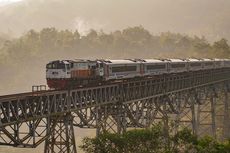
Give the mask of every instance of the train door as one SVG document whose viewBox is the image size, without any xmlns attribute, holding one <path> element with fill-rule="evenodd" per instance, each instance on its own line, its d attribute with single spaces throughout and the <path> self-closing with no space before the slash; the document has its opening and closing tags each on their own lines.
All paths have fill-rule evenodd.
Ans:
<svg viewBox="0 0 230 153">
<path fill-rule="evenodd" d="M 71 63 L 67 63 L 63 62 L 65 63 L 65 68 L 64 72 L 66 72 L 66 78 L 70 78 L 71 76 L 71 72 L 70 74 L 71 68 Z"/>
<path fill-rule="evenodd" d="M 104 76 L 104 67 L 102 62 L 98 61 L 97 64 L 97 75 L 100 76 Z"/>
<path fill-rule="evenodd" d="M 99 76 L 103 76 L 104 74 L 104 70 L 103 63 L 99 63 Z"/>
<path fill-rule="evenodd" d="M 140 75 L 143 76 L 145 72 L 144 68 L 144 64 L 142 63 L 140 63 Z"/>
</svg>

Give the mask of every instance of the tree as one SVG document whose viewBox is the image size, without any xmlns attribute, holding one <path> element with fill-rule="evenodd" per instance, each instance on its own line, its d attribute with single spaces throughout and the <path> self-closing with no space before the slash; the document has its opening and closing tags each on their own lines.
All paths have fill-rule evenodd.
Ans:
<svg viewBox="0 0 230 153">
<path fill-rule="evenodd" d="M 213 47 L 213 54 L 218 57 L 223 58 L 229 57 L 230 52 L 230 48 L 228 44 L 226 39 L 222 38 L 221 40 L 214 42 Z"/>
<path fill-rule="evenodd" d="M 53 50 L 55 47 L 55 45 L 58 39 L 57 40 L 58 35 L 58 31 L 54 28 L 45 28 L 41 30 L 40 33 L 41 48 L 44 50 L 44 49 L 47 50 Z"/>
<path fill-rule="evenodd" d="M 197 145 L 198 141 L 198 139 L 196 135 L 192 134 L 192 131 L 186 128 L 183 129 L 177 133 L 172 137 L 173 147 L 172 147 L 174 151 L 179 152 L 185 152 L 194 151 L 195 153 L 196 147 L 195 149 L 195 145 Z"/>
<path fill-rule="evenodd" d="M 117 134 L 107 133 L 97 136 L 99 137 L 93 138 L 84 138 L 83 141 L 83 145 L 80 146 L 85 152 L 90 153 L 96 152 L 101 153 L 119 153 L 123 152 L 132 153 L 145 153 L 158 152 L 162 152 L 164 151 L 163 147 L 165 144 L 163 131 L 161 126 L 160 124 L 153 127 L 154 128 L 145 129 L 141 129 L 131 130 L 121 135 Z"/>
<path fill-rule="evenodd" d="M 159 35 L 154 35 L 140 25 L 135 27 L 130 27 L 122 30 L 118 30 L 110 33 L 106 33 L 102 31 L 91 30 L 88 34 L 84 36 L 79 34 L 78 30 L 74 31 L 68 30 L 58 30 L 54 27 L 44 28 L 39 31 L 31 30 L 16 38 L 11 37 L 8 35 L 0 33 L 0 65 L 2 72 L 7 73 L 8 78 L 1 82 L 4 87 L 4 91 L 8 91 L 17 90 L 17 80 L 26 76 L 32 79 L 24 84 L 25 89 L 32 84 L 35 75 L 44 80 L 44 64 L 51 60 L 60 59 L 89 58 L 125 59 L 130 58 L 182 58 L 186 57 L 207 58 L 229 58 L 230 56 L 229 46 L 226 39 L 222 39 L 212 44 L 207 41 L 204 37 L 199 37 L 195 36 L 193 37 L 183 34 L 165 32 Z M 18 83 L 23 81 L 19 80 Z"/>
<path fill-rule="evenodd" d="M 213 138 L 208 136 L 203 137 L 199 138 L 195 135 L 189 129 L 185 128 L 179 131 L 175 134 L 170 133 L 169 137 L 169 141 L 170 145 L 168 145 L 168 138 L 165 137 L 162 124 L 158 124 L 151 128 L 145 129 L 137 129 L 128 131 L 122 134 L 118 134 L 106 133 L 102 134 L 97 137 L 93 138 L 89 138 L 87 137 L 83 139 L 83 145 L 80 146 L 81 149 L 87 153 L 230 153 L 230 140 L 223 142 L 219 142 Z"/>
</svg>

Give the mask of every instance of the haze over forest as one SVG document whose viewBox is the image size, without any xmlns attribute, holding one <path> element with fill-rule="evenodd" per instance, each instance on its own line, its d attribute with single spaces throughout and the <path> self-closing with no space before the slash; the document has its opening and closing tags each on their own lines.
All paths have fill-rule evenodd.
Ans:
<svg viewBox="0 0 230 153">
<path fill-rule="evenodd" d="M 55 27 L 58 29 L 71 29 L 73 30 L 78 29 L 81 34 L 85 34 L 90 29 L 103 30 L 107 32 L 130 27 L 141 25 L 147 29 L 153 34 L 157 34 L 168 31 L 176 33 L 183 33 L 191 35 L 204 36 L 210 41 L 215 41 L 223 37 L 230 40 L 230 8 L 230 0 L 149 0 L 102 0 L 70 0 L 66 1 L 62 0 L 21 0 L 21 1 L 0 7 L 0 33 L 9 34 L 13 36 L 18 36 L 31 29 L 40 30 L 45 27 Z"/>
</svg>

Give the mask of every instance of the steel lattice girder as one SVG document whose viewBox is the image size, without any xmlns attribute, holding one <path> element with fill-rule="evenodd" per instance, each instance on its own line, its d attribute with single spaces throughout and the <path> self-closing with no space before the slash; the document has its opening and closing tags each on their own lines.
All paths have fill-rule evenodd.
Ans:
<svg viewBox="0 0 230 153">
<path fill-rule="evenodd" d="M 95 87 L 85 88 L 68 91 L 51 91 L 41 94 L 29 96 L 22 96 L 0 99 L 0 126 L 1 136 L 0 136 L 2 144 L 7 144 L 29 146 L 35 147 L 42 142 L 45 138 L 49 136 L 49 131 L 46 135 L 32 134 L 31 131 L 35 131 L 38 127 L 42 127 L 41 123 L 48 118 L 58 116 L 70 112 L 75 116 L 74 121 L 74 126 L 84 127 L 97 128 L 99 133 L 108 130 L 120 132 L 125 131 L 127 127 L 149 127 L 156 119 L 166 120 L 170 114 L 180 114 L 182 115 L 177 117 L 181 122 L 184 115 L 183 116 L 184 111 L 187 106 L 191 114 L 193 104 L 202 105 L 207 101 L 207 97 L 218 95 L 219 90 L 224 88 L 229 89 L 229 85 L 230 69 L 215 69 L 217 70 L 202 71 L 158 76 L 151 78 L 120 83 Z M 21 123 L 28 127 L 27 135 L 23 137 L 20 136 Z M 191 124 L 196 124 L 193 117 L 189 117 Z M 191 97 L 194 99 L 186 101 L 186 97 Z M 43 138 L 37 139 L 38 135 Z M 26 142 L 31 138 L 33 141 Z M 51 126 L 51 124 L 44 124 L 47 126 Z M 197 129 L 197 126 L 192 127 Z M 10 141 L 6 140 L 7 137 Z"/>
<path fill-rule="evenodd" d="M 45 142 L 45 153 L 74 153 L 78 152 L 76 150 L 75 137 L 73 127 L 73 117 L 70 112 L 59 116 L 50 118 L 50 127 L 47 128 L 47 135 L 49 135 Z"/>
</svg>

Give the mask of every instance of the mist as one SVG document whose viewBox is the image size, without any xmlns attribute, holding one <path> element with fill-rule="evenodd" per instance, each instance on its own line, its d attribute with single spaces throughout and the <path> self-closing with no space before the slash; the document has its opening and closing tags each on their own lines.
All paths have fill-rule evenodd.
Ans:
<svg viewBox="0 0 230 153">
<path fill-rule="evenodd" d="M 106 32 L 110 32 L 118 29 L 122 29 L 129 27 L 141 25 L 150 31 L 151 33 L 156 34 L 167 31 L 178 33 L 183 33 L 191 35 L 205 36 L 210 41 L 214 41 L 223 37 L 229 39 L 230 39 L 230 8 L 230 0 L 174 0 L 141 0 L 118 0 L 114 1 L 110 0 L 96 0 L 92 1 L 88 0 L 70 0 L 66 1 L 62 0 L 23 0 L 21 1 L 0 7 L 0 33 L 7 33 L 14 36 L 19 36 L 31 29 L 40 30 L 45 27 L 55 27 L 59 29 L 78 29 L 81 34 L 86 34 L 90 29 L 103 30 Z"/>
</svg>

